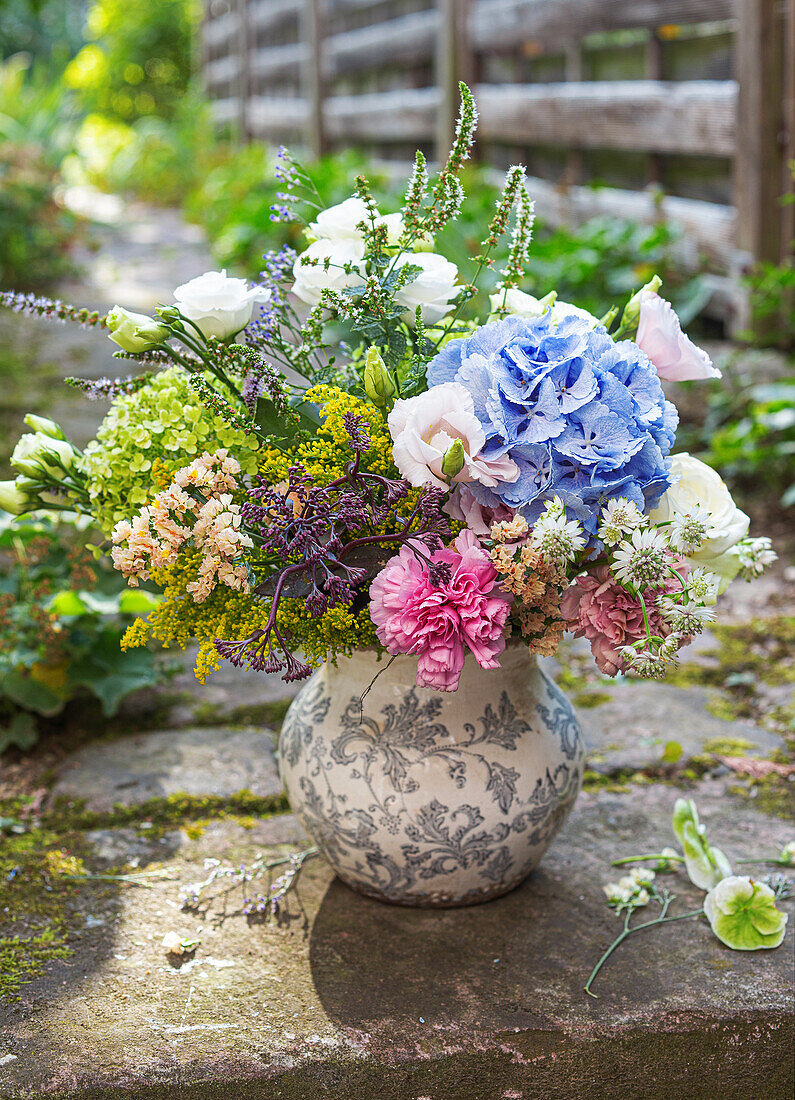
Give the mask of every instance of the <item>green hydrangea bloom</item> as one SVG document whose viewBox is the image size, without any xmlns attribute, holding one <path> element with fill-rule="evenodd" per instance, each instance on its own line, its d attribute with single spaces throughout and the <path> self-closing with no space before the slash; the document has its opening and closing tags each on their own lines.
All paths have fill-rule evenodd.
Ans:
<svg viewBox="0 0 795 1100">
<path fill-rule="evenodd" d="M 730 876 L 719 882 L 704 899 L 704 910 L 714 933 L 720 941 L 735 950 L 754 950 L 779 947 L 784 937 L 788 916 L 776 908 L 774 891 L 767 885 L 743 876 Z"/>
<path fill-rule="evenodd" d="M 154 495 L 152 467 L 158 460 L 171 472 L 187 464 L 200 453 L 226 447 L 241 464 L 244 473 L 255 473 L 257 466 L 257 439 L 231 427 L 221 418 L 206 409 L 189 383 L 186 373 L 175 366 L 161 372 L 134 393 L 115 398 L 97 433 L 97 437 L 85 448 L 83 466 L 88 478 L 88 488 L 98 521 L 108 535 L 119 519 L 129 518 Z"/>
</svg>

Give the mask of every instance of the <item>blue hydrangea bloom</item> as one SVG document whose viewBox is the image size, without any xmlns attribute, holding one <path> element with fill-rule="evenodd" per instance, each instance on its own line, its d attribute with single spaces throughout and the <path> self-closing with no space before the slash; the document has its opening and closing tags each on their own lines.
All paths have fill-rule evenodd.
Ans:
<svg viewBox="0 0 795 1100">
<path fill-rule="evenodd" d="M 547 501 L 557 494 L 591 535 L 595 534 L 601 509 L 611 497 L 624 496 L 648 512 L 669 485 L 669 455 L 679 419 L 675 407 L 665 399 L 657 372 L 645 354 L 632 341 L 615 342 L 603 328 L 574 313 L 554 320 L 549 311 L 537 318 L 510 317 L 483 326 L 468 337 L 450 341 L 427 367 L 429 387 L 455 380 L 468 388 L 487 437 L 484 453 L 492 457 L 509 455 L 520 468 L 518 480 L 489 489 L 475 483 L 470 487 L 483 504 L 505 503 L 533 523 Z"/>
</svg>

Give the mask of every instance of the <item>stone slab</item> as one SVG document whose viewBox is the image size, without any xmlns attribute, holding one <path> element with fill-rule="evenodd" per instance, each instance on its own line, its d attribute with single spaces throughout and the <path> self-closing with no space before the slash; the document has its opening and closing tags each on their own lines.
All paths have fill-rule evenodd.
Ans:
<svg viewBox="0 0 795 1100">
<path fill-rule="evenodd" d="M 611 700 L 579 712 L 589 756 L 589 767 L 606 775 L 625 769 L 636 771 L 659 768 L 666 743 L 672 740 L 683 748 L 679 764 L 705 753 L 715 740 L 746 741 L 752 746 L 738 755 L 765 756 L 782 745 L 781 737 L 763 728 L 749 723 L 719 719 L 708 711 L 709 693 L 701 688 L 681 688 L 663 683 L 626 680 L 603 688 Z"/>
<path fill-rule="evenodd" d="M 620 1097 L 624 1100 L 790 1099 L 792 1092 L 793 1001 L 792 996 L 793 919 L 781 949 L 744 955 L 723 948 L 703 921 L 682 922 L 641 934 L 618 949 L 590 999 L 582 990 L 589 970 L 616 933 L 618 920 L 603 902 L 601 886 L 611 875 L 609 859 L 669 843 L 674 788 L 655 784 L 627 795 L 602 791 L 585 794 L 542 865 L 519 889 L 502 899 L 465 910 L 427 911 L 394 908 L 353 894 L 318 860 L 311 862 L 277 922 L 253 923 L 227 909 L 200 918 L 180 912 L 175 881 L 112 894 L 93 911 L 70 962 L 54 964 L 46 977 L 23 989 L 23 1002 L 0 1009 L 0 1060 L 0 1097 L 18 1100 L 37 1098 L 180 1100 L 519 1100 Z M 693 793 L 709 831 L 730 856 L 775 850 L 791 837 L 791 827 L 728 795 L 721 780 L 704 780 Z M 264 821 L 255 836 L 227 820 L 194 841 L 183 840 L 168 865 L 183 882 L 198 878 L 208 854 L 238 860 L 279 841 L 301 842 L 294 820 Z M 176 969 L 164 957 L 160 941 L 170 930 L 202 939 L 194 959 Z M 667 878 L 684 912 L 700 895 L 678 874 Z"/>
<path fill-rule="evenodd" d="M 109 812 L 116 803 L 127 806 L 178 793 L 191 795 L 228 797 L 245 788 L 262 797 L 280 793 L 281 787 L 275 760 L 273 736 L 266 731 L 209 727 L 155 731 L 87 745 L 66 759 L 59 767 L 51 796 L 85 800 L 87 810 Z"/>
</svg>

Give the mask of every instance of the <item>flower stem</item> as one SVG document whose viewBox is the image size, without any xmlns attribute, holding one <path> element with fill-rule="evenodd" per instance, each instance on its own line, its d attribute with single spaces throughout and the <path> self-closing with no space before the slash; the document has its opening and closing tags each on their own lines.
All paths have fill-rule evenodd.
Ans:
<svg viewBox="0 0 795 1100">
<path fill-rule="evenodd" d="M 660 860 L 684 862 L 684 857 L 677 855 L 649 854 L 626 857 L 612 861 L 610 866 L 621 866 L 629 863 L 656 860 Z"/>
<path fill-rule="evenodd" d="M 608 948 L 601 957 L 591 973 L 584 987 L 585 993 L 598 1000 L 598 995 L 592 992 L 591 987 L 595 979 L 603 966 L 620 944 L 631 935 L 651 927 L 680 920 L 699 916 L 703 914 L 703 907 L 689 912 L 672 917 L 666 916 L 672 897 L 666 897 L 663 902 L 660 916 L 650 921 L 645 922 L 632 928 L 629 927 L 629 921 L 634 910 L 630 910 L 625 918 L 623 931 Z"/>
</svg>

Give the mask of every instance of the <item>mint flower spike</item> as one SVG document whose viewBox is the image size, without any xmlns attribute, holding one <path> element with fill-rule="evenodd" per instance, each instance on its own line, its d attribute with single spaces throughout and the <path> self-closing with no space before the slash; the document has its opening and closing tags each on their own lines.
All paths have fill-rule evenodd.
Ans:
<svg viewBox="0 0 795 1100">
<path fill-rule="evenodd" d="M 674 832 L 683 848 L 686 869 L 690 879 L 699 889 L 710 891 L 723 879 L 732 875 L 732 869 L 729 860 L 721 850 L 710 845 L 707 839 L 705 827 L 700 823 L 696 806 L 692 800 L 680 798 L 675 803 L 672 823 Z"/>
<path fill-rule="evenodd" d="M 735 950 L 747 951 L 776 948 L 783 942 L 788 916 L 775 907 L 775 892 L 767 885 L 743 876 L 730 876 L 723 879 L 707 894 L 704 903 L 704 912 L 716 937 L 727 946 Z"/>
</svg>

